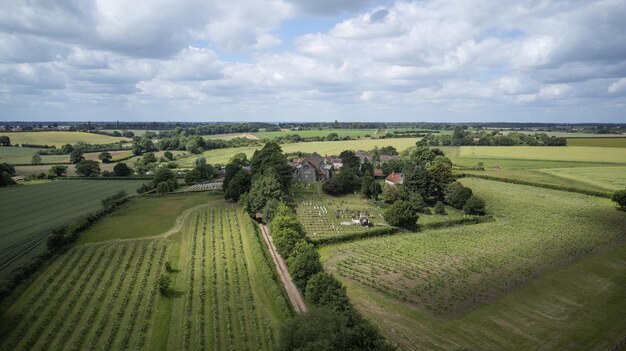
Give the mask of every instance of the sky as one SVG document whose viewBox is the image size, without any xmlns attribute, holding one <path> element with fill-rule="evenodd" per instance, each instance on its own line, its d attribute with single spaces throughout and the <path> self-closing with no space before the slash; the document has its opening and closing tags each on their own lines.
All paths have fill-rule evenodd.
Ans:
<svg viewBox="0 0 626 351">
<path fill-rule="evenodd" d="M 6 0 L 0 10 L 0 121 L 303 121 L 546 122 L 626 122 L 626 0 L 519 1 L 491 0 L 474 1 L 466 0 L 380 1 L 364 0 L 151 0 Z"/>
</svg>

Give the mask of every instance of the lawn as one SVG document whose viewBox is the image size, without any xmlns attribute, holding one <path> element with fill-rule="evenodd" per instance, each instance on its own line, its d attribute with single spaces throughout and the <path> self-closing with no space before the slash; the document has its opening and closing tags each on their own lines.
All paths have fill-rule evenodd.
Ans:
<svg viewBox="0 0 626 351">
<path fill-rule="evenodd" d="M 274 276 L 273 267 L 254 224 L 238 206 L 214 199 L 186 215 L 178 231 L 167 237 L 85 244 L 76 246 L 59 257 L 36 277 L 34 281 L 3 302 L 0 318 L 0 350 L 33 349 L 120 350 L 124 349 L 145 350 L 201 349 L 230 350 L 273 350 L 277 347 L 279 326 L 291 315 L 288 303 Z M 157 289 L 156 278 L 165 272 L 164 265 L 168 260 L 174 268 L 172 285 L 168 296 L 162 296 Z M 130 218 L 124 222 L 108 216 L 104 221 L 113 221 L 111 229 L 126 230 L 125 225 L 137 217 L 129 212 Z M 159 214 L 146 212 L 144 222 Z M 173 200 L 179 197 L 165 197 Z"/>
<path fill-rule="evenodd" d="M 26 143 L 31 144 L 50 145 L 54 145 L 58 148 L 65 144 L 75 144 L 80 141 L 91 144 L 104 144 L 115 143 L 121 141 L 130 141 L 130 139 L 83 132 L 55 131 L 43 131 L 39 132 L 0 132 L 0 135 L 5 135 L 10 137 L 12 145 Z"/>
<path fill-rule="evenodd" d="M 130 194 L 135 194 L 135 190 L 141 185 L 141 181 L 99 181 L 81 180 L 79 181 L 56 181 L 30 186 L 19 186 L 0 189 L 0 224 L 0 278 L 6 277 L 10 271 L 45 249 L 45 241 L 51 230 L 75 219 L 80 216 L 100 209 L 101 205 L 100 201 L 105 197 L 112 195 L 121 190 L 125 190 Z"/>
<path fill-rule="evenodd" d="M 380 147 L 387 146 L 394 146 L 399 152 L 414 145 L 418 138 L 395 138 L 391 139 L 367 139 L 344 141 L 322 142 L 306 142 L 280 145 L 284 153 L 299 152 L 309 153 L 316 152 L 323 156 L 326 155 L 337 155 L 345 150 L 371 150 L 376 146 Z M 209 150 L 202 154 L 207 160 L 207 162 L 214 164 L 226 164 L 235 153 L 244 153 L 251 157 L 256 149 L 262 149 L 262 146 L 245 147 Z M 186 158 L 181 158 L 178 162 L 180 166 L 186 167 L 190 167 L 199 155 L 192 155 Z"/>
<path fill-rule="evenodd" d="M 499 329 L 487 329 L 472 322 L 462 323 L 466 318 L 482 311 L 490 311 L 492 302 L 511 298 L 511 292 L 526 288 L 543 274 L 556 270 L 578 260 L 624 243 L 626 239 L 626 213 L 617 211 L 611 200 L 571 193 L 476 179 L 461 180 L 486 200 L 488 211 L 496 218 L 494 222 L 365 240 L 322 248 L 321 252 L 325 265 L 351 286 L 351 292 L 366 315 L 386 326 L 388 335 L 408 349 L 449 349 L 458 344 L 485 349 L 536 349 L 540 340 L 567 341 L 558 337 L 560 330 L 550 323 L 556 323 L 560 328 L 569 324 L 548 319 L 542 324 L 528 323 L 527 318 L 543 319 L 533 314 L 519 315 L 519 320 L 501 319 L 508 307 L 483 315 L 487 322 L 500 324 Z M 386 311 L 388 305 L 406 309 L 403 318 Z M 411 329 L 411 335 L 397 333 L 409 324 L 423 324 L 420 328 Z M 592 313 L 614 315 L 613 311 L 606 310 L 595 312 L 594 308 L 582 315 L 587 319 Z M 606 293 L 601 284 L 587 285 L 588 289 Z M 454 328 L 465 331 L 447 339 L 447 333 L 457 333 Z M 577 293 L 565 290 L 558 293 L 573 295 Z M 609 335 L 600 328 L 597 335 Z M 623 264 L 615 269 L 625 273 Z M 375 305 L 385 300 L 385 307 Z M 517 301 L 520 307 L 525 301 Z M 568 315 L 574 323 L 574 315 Z M 550 310 L 541 310 L 550 315 Z M 601 303 L 599 307 L 610 307 Z M 570 335 L 571 329 L 563 334 Z M 475 329 L 474 334 L 466 332 Z"/>
<path fill-rule="evenodd" d="M 576 146 L 599 147 L 609 147 L 626 148 L 626 137 L 590 137 L 586 138 L 567 138 L 567 146 Z"/>
</svg>

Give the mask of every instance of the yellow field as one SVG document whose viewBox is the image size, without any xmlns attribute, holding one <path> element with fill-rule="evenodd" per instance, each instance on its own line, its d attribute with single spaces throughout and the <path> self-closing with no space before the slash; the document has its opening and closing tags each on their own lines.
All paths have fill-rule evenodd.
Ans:
<svg viewBox="0 0 626 351">
<path fill-rule="evenodd" d="M 113 143 L 121 141 L 131 141 L 127 138 L 121 138 L 83 132 L 55 131 L 43 131 L 41 132 L 0 132 L 0 135 L 7 136 L 10 138 L 13 145 L 18 144 L 29 143 L 27 144 L 54 145 L 60 147 L 65 144 L 75 144 L 80 141 L 91 144 L 104 144 Z"/>
</svg>

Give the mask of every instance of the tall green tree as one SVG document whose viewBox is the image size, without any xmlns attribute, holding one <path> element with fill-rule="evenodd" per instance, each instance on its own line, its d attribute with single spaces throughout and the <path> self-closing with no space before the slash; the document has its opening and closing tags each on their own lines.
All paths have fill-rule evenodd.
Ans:
<svg viewBox="0 0 626 351">
<path fill-rule="evenodd" d="M 84 160 L 76 164 L 75 171 L 79 176 L 88 177 L 95 177 L 99 175 L 101 170 L 100 171 L 100 166 L 97 161 L 89 160 Z"/>
<path fill-rule="evenodd" d="M 74 149 L 70 154 L 70 162 L 74 164 L 77 164 L 85 159 L 83 155 L 83 154 L 82 150 L 78 149 Z"/>
<path fill-rule="evenodd" d="M 269 142 L 260 150 L 255 151 L 250 163 L 253 178 L 265 175 L 267 170 L 272 170 L 281 185 L 283 190 L 288 190 L 291 184 L 293 177 L 292 169 L 278 144 L 274 142 Z"/>
<path fill-rule="evenodd" d="M 6 136 L 0 136 L 0 146 L 11 146 L 11 142 L 10 137 Z"/>
<path fill-rule="evenodd" d="M 112 155 L 108 152 L 101 152 L 98 157 L 102 162 L 103 163 L 110 163 L 112 159 Z"/>
<path fill-rule="evenodd" d="M 258 177 L 252 182 L 248 196 L 248 203 L 246 208 L 251 215 L 253 215 L 261 211 L 266 204 L 270 199 L 283 200 L 284 196 L 283 187 L 279 181 L 279 177 L 272 170 L 268 170 L 265 174 Z"/>
<path fill-rule="evenodd" d="M 61 165 L 55 165 L 51 167 L 49 171 L 49 174 L 60 177 L 66 174 L 68 167 L 69 166 Z"/>
<path fill-rule="evenodd" d="M 345 150 L 341 152 L 339 156 L 342 161 L 342 165 L 341 169 L 342 171 L 348 169 L 352 170 L 354 173 L 358 175 L 360 171 L 360 159 L 355 155 L 354 151 L 350 150 Z"/>
<path fill-rule="evenodd" d="M 36 165 L 38 165 L 42 163 L 42 159 L 40 155 L 38 153 L 34 153 L 31 159 L 31 164 Z"/>
</svg>

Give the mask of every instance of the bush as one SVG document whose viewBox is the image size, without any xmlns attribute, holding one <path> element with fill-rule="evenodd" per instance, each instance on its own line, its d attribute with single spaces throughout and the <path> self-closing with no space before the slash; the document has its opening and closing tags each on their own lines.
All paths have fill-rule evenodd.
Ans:
<svg viewBox="0 0 626 351">
<path fill-rule="evenodd" d="M 461 209 L 472 195 L 472 189 L 468 188 L 457 182 L 453 182 L 448 185 L 445 190 L 444 194 L 444 198 L 447 203 L 452 206 L 458 209 Z"/>
<path fill-rule="evenodd" d="M 475 195 L 472 195 L 467 201 L 463 207 L 463 211 L 468 214 L 477 215 L 483 215 L 486 213 L 485 210 L 485 204 L 483 199 Z"/>
<path fill-rule="evenodd" d="M 435 206 L 434 209 L 434 213 L 440 215 L 447 215 L 444 204 L 440 201 L 438 201 Z"/>
<path fill-rule="evenodd" d="M 162 296 L 167 296 L 170 288 L 171 278 L 169 275 L 165 274 L 161 274 L 157 279 L 157 284 L 159 291 L 160 292 Z"/>
<path fill-rule="evenodd" d="M 88 160 L 84 160 L 79 162 L 76 166 L 75 172 L 80 176 L 89 177 L 94 177 L 100 174 L 100 167 L 98 162 L 96 161 Z"/>
<path fill-rule="evenodd" d="M 297 243 L 302 239 L 302 235 L 296 231 L 290 228 L 283 228 L 283 229 L 272 232 L 273 241 L 279 254 L 286 259 L 291 255 Z"/>
<path fill-rule="evenodd" d="M 115 176 L 117 176 L 121 177 L 130 175 L 132 172 L 132 168 L 128 167 L 126 163 L 117 163 L 114 167 L 113 172 Z"/>
<path fill-rule="evenodd" d="M 392 205 L 385 211 L 383 215 L 386 222 L 390 225 L 407 229 L 412 229 L 416 228 L 416 223 L 418 219 L 418 215 L 412 206 L 408 203 L 401 200 L 396 202 Z"/>
<path fill-rule="evenodd" d="M 304 291 L 309 278 L 315 274 L 324 270 L 320 262 L 320 258 L 318 253 L 312 245 L 303 240 L 297 243 L 291 256 L 286 260 L 295 285 L 297 286 L 299 290 Z"/>
<path fill-rule="evenodd" d="M 310 306 L 326 307 L 332 310 L 342 312 L 347 310 L 351 305 L 344 286 L 329 273 L 321 272 L 312 276 L 307 283 L 305 293 L 306 302 Z"/>
<path fill-rule="evenodd" d="M 619 207 L 622 211 L 626 211 L 626 189 L 618 191 L 617 191 L 611 196 L 611 200 L 615 202 Z"/>
</svg>

